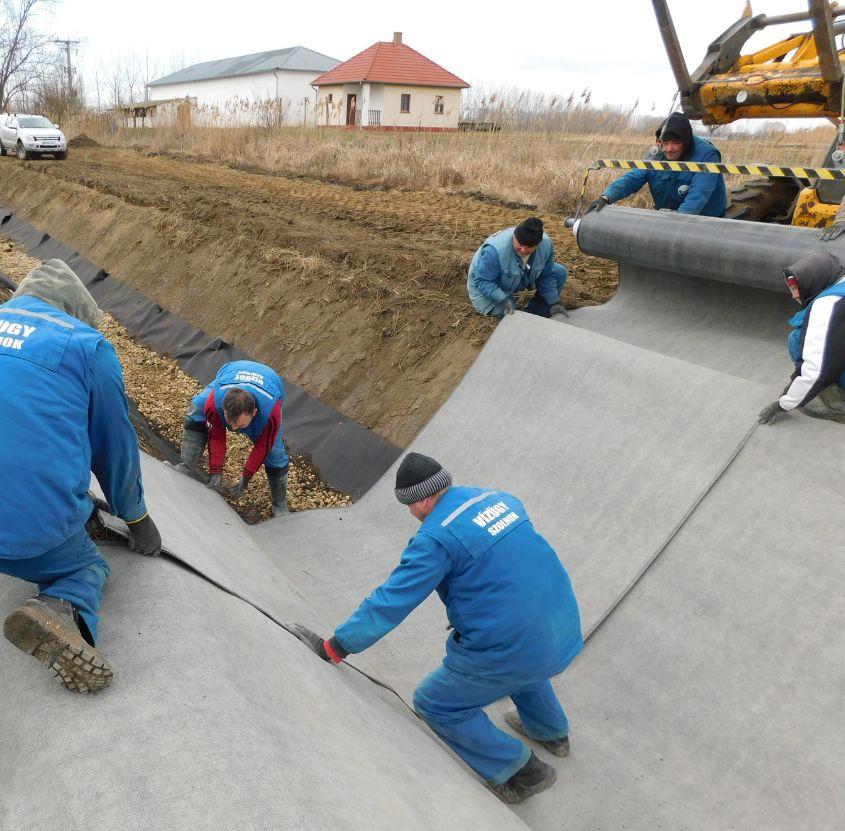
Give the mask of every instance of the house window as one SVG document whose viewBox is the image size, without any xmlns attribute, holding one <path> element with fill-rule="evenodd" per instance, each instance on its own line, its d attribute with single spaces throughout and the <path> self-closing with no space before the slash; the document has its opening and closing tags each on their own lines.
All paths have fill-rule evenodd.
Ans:
<svg viewBox="0 0 845 831">
<path fill-rule="evenodd" d="M 333 102 L 333 94 L 330 93 L 326 95 L 326 99 L 325 99 L 327 104 L 332 104 Z"/>
<path fill-rule="evenodd" d="M 410 113 L 410 101 L 411 97 L 410 94 L 401 94 L 400 107 L 400 113 Z"/>
<path fill-rule="evenodd" d="M 444 114 L 444 97 L 441 95 L 436 95 L 434 101 L 434 114 Z"/>
</svg>

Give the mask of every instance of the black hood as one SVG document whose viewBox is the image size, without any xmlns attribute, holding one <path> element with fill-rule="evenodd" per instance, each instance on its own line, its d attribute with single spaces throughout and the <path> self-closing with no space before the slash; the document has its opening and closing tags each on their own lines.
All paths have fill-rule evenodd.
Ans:
<svg viewBox="0 0 845 831">
<path fill-rule="evenodd" d="M 841 261 L 833 254 L 829 252 L 815 252 L 805 256 L 784 270 L 784 277 L 793 276 L 798 284 L 802 305 L 806 306 L 810 302 L 820 293 L 838 281 L 843 274 L 843 267 Z"/>
<path fill-rule="evenodd" d="M 672 137 L 682 141 L 684 148 L 680 159 L 685 159 L 690 155 L 693 144 L 693 131 L 689 120 L 683 113 L 675 112 L 669 115 L 656 131 L 656 137 L 659 142 L 663 138 Z"/>
</svg>

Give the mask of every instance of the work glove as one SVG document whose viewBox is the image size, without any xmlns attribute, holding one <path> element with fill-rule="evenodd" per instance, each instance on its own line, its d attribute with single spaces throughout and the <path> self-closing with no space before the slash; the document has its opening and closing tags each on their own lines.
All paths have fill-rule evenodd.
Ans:
<svg viewBox="0 0 845 831">
<path fill-rule="evenodd" d="M 773 423 L 781 417 L 786 415 L 787 411 L 782 408 L 779 401 L 775 401 L 760 412 L 758 420 L 760 424 L 769 425 Z"/>
<path fill-rule="evenodd" d="M 585 212 L 585 215 L 593 211 L 599 211 L 605 206 L 610 203 L 606 196 L 603 195 L 589 204 Z"/>
<path fill-rule="evenodd" d="M 514 313 L 515 309 L 515 303 L 511 298 L 507 298 L 502 301 L 503 313 L 505 315 L 510 315 Z"/>
<path fill-rule="evenodd" d="M 556 303 L 550 306 L 550 316 L 559 315 L 568 318 L 569 316 L 568 312 L 565 307 L 562 303 Z"/>
<path fill-rule="evenodd" d="M 675 212 L 675 210 L 670 208 L 661 208 L 660 207 L 659 212 Z"/>
<path fill-rule="evenodd" d="M 128 522 L 127 526 L 130 534 L 129 549 L 144 556 L 157 557 L 161 552 L 161 536 L 155 524 L 149 514 L 145 514 L 142 518 L 133 522 Z"/>
<path fill-rule="evenodd" d="M 166 461 L 163 463 L 178 472 L 204 484 L 208 484 L 208 479 L 201 469 L 193 468 L 181 462 L 175 465 L 171 465 Z"/>
<path fill-rule="evenodd" d="M 239 499 L 244 495 L 248 488 L 250 481 L 250 477 L 242 476 L 236 485 L 233 486 L 229 489 L 228 494 L 231 498 Z"/>
<path fill-rule="evenodd" d="M 298 623 L 292 623 L 288 629 L 324 661 L 338 664 L 350 654 L 345 650 L 334 637 L 327 640 Z"/>
<path fill-rule="evenodd" d="M 222 474 L 210 474 L 207 480 L 206 485 L 209 489 L 220 491 L 221 487 L 222 478 Z"/>
<path fill-rule="evenodd" d="M 831 225 L 821 230 L 817 238 L 822 241 L 831 241 L 836 239 L 844 233 L 845 233 L 845 219 L 841 219 L 837 218 Z"/>
</svg>

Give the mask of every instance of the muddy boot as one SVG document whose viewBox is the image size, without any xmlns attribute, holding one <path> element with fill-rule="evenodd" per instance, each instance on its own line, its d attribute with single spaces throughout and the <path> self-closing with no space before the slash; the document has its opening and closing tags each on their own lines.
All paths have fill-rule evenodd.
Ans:
<svg viewBox="0 0 845 831">
<path fill-rule="evenodd" d="M 514 709 L 506 712 L 504 717 L 506 722 L 510 727 L 529 739 L 535 741 L 541 745 L 554 755 L 562 758 L 568 756 L 570 747 L 569 744 L 568 736 L 558 739 L 548 740 L 541 740 L 529 735 L 526 731 L 516 710 Z"/>
<path fill-rule="evenodd" d="M 540 760 L 532 751 L 528 762 L 505 782 L 500 785 L 487 785 L 506 804 L 516 804 L 552 786 L 556 780 L 556 769 Z"/>
<path fill-rule="evenodd" d="M 207 439 L 207 433 L 205 425 L 200 423 L 186 420 L 183 432 L 181 451 L 181 462 L 175 466 L 176 470 L 206 484 L 207 478 L 200 469 L 200 463 Z"/>
<path fill-rule="evenodd" d="M 840 423 L 845 423 L 845 391 L 835 383 L 827 387 L 815 398 L 800 408 L 801 412 L 812 417 L 836 421 Z"/>
<path fill-rule="evenodd" d="M 35 657 L 60 679 L 68 690 L 81 693 L 97 692 L 110 684 L 113 676 L 112 669 L 102 652 L 88 642 L 81 633 L 77 613 L 73 606 L 67 601 L 39 594 L 11 613 L 4 622 L 4 636 L 13 644 L 22 651 Z M 83 631 L 88 631 L 82 622 Z"/>
<path fill-rule="evenodd" d="M 283 468 L 278 468 L 266 467 L 265 470 L 267 475 L 274 514 L 288 513 L 288 509 L 286 499 L 286 489 L 288 477 L 288 465 Z"/>
</svg>

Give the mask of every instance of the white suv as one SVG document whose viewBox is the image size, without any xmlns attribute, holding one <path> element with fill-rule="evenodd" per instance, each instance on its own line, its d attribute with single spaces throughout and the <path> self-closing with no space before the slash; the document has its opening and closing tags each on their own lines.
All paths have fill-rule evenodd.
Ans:
<svg viewBox="0 0 845 831">
<path fill-rule="evenodd" d="M 1 114 L 0 119 L 0 156 L 13 152 L 20 159 L 38 158 L 43 154 L 48 154 L 59 160 L 67 158 L 67 141 L 59 127 L 43 116 L 23 114 Z"/>
</svg>

